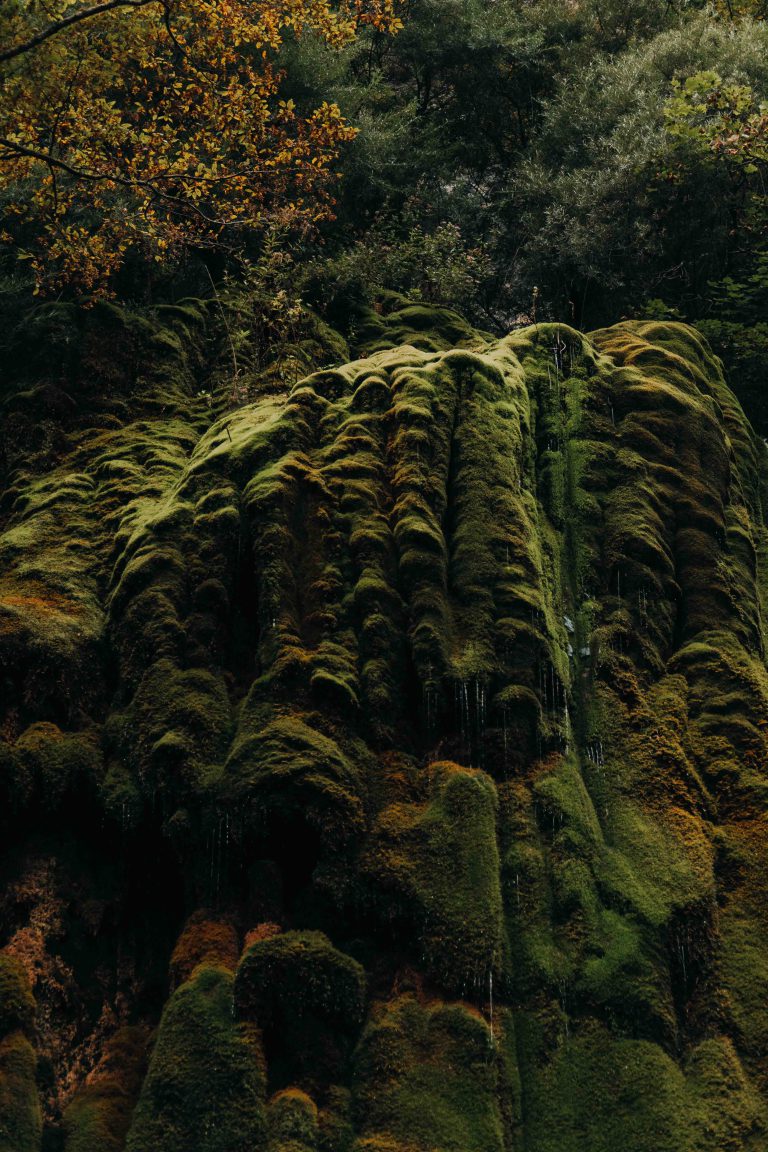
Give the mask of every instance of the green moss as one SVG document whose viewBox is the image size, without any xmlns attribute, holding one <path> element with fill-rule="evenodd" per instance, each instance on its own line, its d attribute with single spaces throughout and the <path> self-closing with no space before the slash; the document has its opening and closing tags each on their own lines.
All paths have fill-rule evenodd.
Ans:
<svg viewBox="0 0 768 1152">
<path fill-rule="evenodd" d="M 81 789 L 85 791 L 98 787 L 104 774 L 97 733 L 65 733 L 52 723 L 39 722 L 32 725 L 18 738 L 15 747 L 22 771 L 46 808 L 55 809 L 67 793 Z"/>
<path fill-rule="evenodd" d="M 349 1053 L 363 1019 L 366 989 L 365 972 L 356 961 L 333 947 L 325 934 L 293 931 L 256 940 L 244 953 L 237 971 L 235 990 L 235 1009 L 239 1018 L 252 1021 L 266 1033 L 268 1047 L 270 1083 L 280 1087 L 297 1082 L 314 1093 L 319 1089 L 325 1092 L 328 1084 L 342 1083 Z"/>
<path fill-rule="evenodd" d="M 366 873 L 383 893 L 392 893 L 395 912 L 414 919 L 427 971 L 453 990 L 485 988 L 491 973 L 500 963 L 503 944 L 501 899 L 496 831 L 497 800 L 493 782 L 484 774 L 446 762 L 430 766 L 429 798 L 424 804 L 394 804 L 381 811 L 365 861 Z"/>
<path fill-rule="evenodd" d="M 747 1076 L 730 1039 L 726 1037 L 713 1037 L 702 1042 L 693 1049 L 686 1062 L 687 1092 L 691 1114 L 691 1147 L 694 1152 L 709 1152 L 716 1149 L 743 1149 L 750 1152 L 763 1146 L 768 1136 L 768 1119 L 765 1102 Z"/>
<path fill-rule="evenodd" d="M 233 1020 L 233 978 L 225 969 L 203 966 L 172 995 L 165 1008 L 127 1140 L 126 1152 L 187 1152 L 192 1146 L 203 1152 L 249 1152 L 265 1138 L 264 1076 L 258 1038 L 246 1027 Z"/>
<path fill-rule="evenodd" d="M 768 1081 L 767 848 L 766 458 L 704 341 L 683 324 L 627 323 L 587 336 L 561 324 L 538 324 L 496 341 L 449 312 L 385 296 L 350 335 L 364 359 L 349 363 L 346 345 L 309 315 L 279 362 L 260 358 L 258 300 L 225 300 L 243 348 L 237 407 L 213 308 L 191 300 L 143 317 L 115 308 L 40 318 L 78 348 L 71 404 L 56 384 L 22 379 L 7 409 L 18 445 L 0 522 L 0 786 L 6 830 L 25 837 L 25 817 L 78 824 L 79 798 L 99 796 L 121 860 L 166 836 L 182 917 L 205 902 L 220 905 L 189 920 L 172 957 L 172 984 L 128 1147 L 133 1152 L 193 1147 L 442 1152 L 452 1149 L 713 1151 L 765 1143 L 761 1102 Z M 107 1063 L 77 1091 L 66 1120 L 71 1148 L 117 1145 L 133 1097 Z M 251 937 L 234 986 L 240 1019 L 232 1020 L 231 977 L 242 930 L 264 919 L 275 923 Z M 90 988 L 71 940 L 62 937 L 62 963 Z M 23 995 L 8 1027 L 29 1029 Z M 23 1073 L 7 1098 L 30 1103 Z M 441 991 L 473 1002 L 446 1006 L 431 998 Z M 38 912 L 22 941 L 37 940 Z"/>
<path fill-rule="evenodd" d="M 475 330 L 457 313 L 449 309 L 420 304 L 412 304 L 396 293 L 383 293 L 374 308 L 365 309 L 355 320 L 354 345 L 361 354 L 368 355 L 400 345 L 407 345 L 428 351 L 441 351 L 455 346 L 482 344 L 484 335 Z"/>
<path fill-rule="evenodd" d="M 0 1149 L 4 1152 L 39 1152 L 42 1129 L 42 1114 L 35 1079 L 37 1059 L 32 1046 L 21 1032 L 12 1032 L 0 1041 Z"/>
<path fill-rule="evenodd" d="M 416 1152 L 500 1152 L 503 1148 L 503 1125 L 497 1098 L 498 1068 L 488 1028 L 481 1016 L 463 1004 L 442 1004 L 423 1005 L 410 993 L 388 1003 L 376 1005 L 355 1055 L 354 1100 L 361 1138 L 361 1150 L 407 1149 Z"/>
<path fill-rule="evenodd" d="M 286 1089 L 276 1094 L 270 1101 L 268 1113 L 270 1140 L 270 1149 L 276 1152 L 312 1152 L 318 1147 L 319 1129 L 317 1107 L 309 1096 L 297 1089 Z"/>
<path fill-rule="evenodd" d="M 679 1152 L 690 1147 L 688 1117 L 684 1075 L 675 1063 L 656 1046 L 642 1041 L 614 1039 L 606 1030 L 594 1029 L 564 1042 L 545 1071 L 535 1074 L 526 1086 L 527 1118 L 526 1130 L 529 1147 L 536 1152 L 577 1152 L 587 1148 L 592 1152 L 613 1152 L 620 1147 L 630 1152 Z"/>
<path fill-rule="evenodd" d="M 288 932 L 257 941 L 246 950 L 237 972 L 236 1003 L 238 1012 L 264 1026 L 273 1023 L 274 1014 L 290 1013 L 300 1016 L 307 1012 L 314 1013 L 333 1021 L 341 1028 L 355 1029 L 361 1021 L 365 995 L 365 979 L 363 971 L 354 960 L 333 948 L 327 938 L 320 932 Z"/>
<path fill-rule="evenodd" d="M 26 972 L 20 960 L 7 953 L 0 953 L 0 1037 L 19 1030 L 27 1034 L 31 1033 L 34 1024 L 35 1004 Z"/>
<path fill-rule="evenodd" d="M 160 659 L 150 667 L 139 685 L 129 708 L 122 715 L 114 714 L 111 721 L 115 752 L 122 762 L 129 766 L 146 794 L 158 792 L 165 795 L 167 804 L 175 807 L 187 801 L 190 796 L 203 793 L 220 771 L 220 761 L 228 745 L 228 737 L 232 722 L 228 697 L 222 679 L 205 669 L 179 670 L 170 659 Z"/>
<path fill-rule="evenodd" d="M 298 714 L 280 710 L 275 714 L 260 702 L 255 691 L 242 707 L 239 727 L 226 767 L 225 799 L 245 825 L 263 829 L 266 815 L 276 821 L 299 818 L 315 829 L 322 842 L 325 879 L 333 884 L 334 860 L 361 835 L 363 827 L 362 778 L 357 756 L 365 762 L 370 758 L 366 750 L 353 742 L 351 748 L 344 747 L 322 729 L 328 727 L 318 714 Z"/>
<path fill-rule="evenodd" d="M 36 1008 L 26 971 L 20 960 L 8 953 L 0 953 L 0 1151 L 5 1152 L 39 1152 L 42 1129 L 42 1114 L 36 1081 L 37 1057 L 30 1041 L 34 1036 L 35 1012 Z"/>
<path fill-rule="evenodd" d="M 141 1028 L 123 1028 L 118 1031 L 107 1044 L 101 1060 L 67 1108 L 64 1119 L 65 1141 L 65 1152 L 122 1152 L 146 1067 L 147 1032 Z"/>
</svg>

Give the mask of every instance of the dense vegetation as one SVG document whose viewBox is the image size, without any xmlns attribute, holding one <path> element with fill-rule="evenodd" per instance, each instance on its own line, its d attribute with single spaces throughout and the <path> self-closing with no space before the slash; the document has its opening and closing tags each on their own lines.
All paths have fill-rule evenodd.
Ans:
<svg viewBox="0 0 768 1152">
<path fill-rule="evenodd" d="M 459 309 L 473 322 L 500 334 L 526 319 L 560 320 L 585 330 L 628 316 L 681 318 L 702 326 L 727 364 L 752 419 L 768 422 L 760 389 L 768 340 L 764 317 L 767 281 L 765 184 L 768 161 L 768 35 L 759 4 L 704 6 L 684 0 L 538 0 L 410 0 L 393 11 L 389 0 L 335 9 L 322 2 L 208 5 L 207 0 L 146 0 L 137 13 L 119 9 L 52 38 L 31 54 L 1 53 L 0 180 L 7 212 L 4 269 L 11 288 L 28 274 L 44 293 L 103 291 L 143 304 L 208 293 L 225 273 L 261 283 L 266 317 L 309 303 L 337 320 L 384 288 Z M 4 41 L 19 45 L 77 4 L 61 0 L 56 8 L 7 5 L 0 14 Z"/>
<path fill-rule="evenodd" d="M 760 1152 L 768 1146 L 768 579 L 767 320 L 768 35 L 762 10 L 643 0 L 420 0 L 331 5 L 322 0 L 121 0 L 91 9 L 60 0 L 43 6 L 0 3 L 0 197 L 5 211 L 0 256 L 0 1012 L 0 1152 Z"/>
</svg>

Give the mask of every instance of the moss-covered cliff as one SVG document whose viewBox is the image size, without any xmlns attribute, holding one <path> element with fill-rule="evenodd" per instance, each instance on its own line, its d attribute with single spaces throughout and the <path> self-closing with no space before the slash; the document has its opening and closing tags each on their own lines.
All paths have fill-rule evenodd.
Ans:
<svg viewBox="0 0 768 1152">
<path fill-rule="evenodd" d="M 139 320 L 115 312 L 86 319 L 53 366 L 31 345 L 25 371 L 5 388 L 5 490 L 0 507 L 0 817 L 4 844 L 0 930 L 0 1151 L 20 1152 L 715 1152 L 768 1147 L 768 683 L 764 626 L 766 457 L 702 339 L 682 324 L 628 323 L 586 336 L 560 325 L 539 325 L 493 341 L 452 315 L 390 301 L 358 321 L 350 351 L 321 327 L 296 346 L 301 370 L 341 357 L 283 392 L 279 371 L 248 383 L 254 401 L 234 408 L 224 373 L 206 361 L 206 312 L 193 302 Z"/>
</svg>

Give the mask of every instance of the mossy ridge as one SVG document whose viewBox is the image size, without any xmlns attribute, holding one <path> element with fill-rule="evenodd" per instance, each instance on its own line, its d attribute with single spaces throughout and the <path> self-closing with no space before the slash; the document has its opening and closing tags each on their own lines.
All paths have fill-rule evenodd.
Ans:
<svg viewBox="0 0 768 1152">
<path fill-rule="evenodd" d="M 406 345 L 428 352 L 438 352 L 457 347 L 479 347 L 494 341 L 490 334 L 472 328 L 462 316 L 450 309 L 421 303 L 414 303 L 398 293 L 384 290 L 371 306 L 353 315 L 349 343 L 360 356 L 369 357 L 378 352 Z"/>
<path fill-rule="evenodd" d="M 593 336 L 601 350 L 627 373 L 625 387 L 616 394 L 619 442 L 631 454 L 642 443 L 645 473 L 651 481 L 654 506 L 626 516 L 630 527 L 640 515 L 639 531 L 631 534 L 639 540 L 649 533 L 674 564 L 672 576 L 680 591 L 675 636 L 669 636 L 668 647 L 709 628 L 715 618 L 749 649 L 763 652 L 763 643 L 756 591 L 756 526 L 760 521 L 757 499 L 760 483 L 755 439 L 723 379 L 721 367 L 697 333 L 683 325 L 624 324 Z M 627 601 L 637 594 L 642 571 L 634 567 L 643 558 L 629 536 L 626 523 L 608 552 L 617 579 L 624 574 L 622 597 Z M 656 608 L 654 597 L 645 606 Z"/>
<path fill-rule="evenodd" d="M 549 651 L 536 629 L 544 598 L 533 587 L 545 563 L 536 553 L 530 494 L 525 494 L 516 454 L 502 451 L 511 431 L 521 447 L 525 443 L 527 398 L 519 369 L 506 349 L 489 357 L 455 351 L 437 357 L 406 350 L 334 373 L 320 373 L 297 388 L 279 419 L 259 405 L 232 420 L 232 432 L 215 431 L 197 451 L 165 507 L 129 538 L 130 563 L 118 562 L 112 610 L 121 634 L 149 636 L 155 654 L 189 663 L 187 632 L 202 622 L 188 607 L 189 585 L 180 587 L 181 574 L 195 568 L 183 543 L 193 504 L 212 470 L 237 482 L 215 515 L 218 523 L 226 506 L 229 548 L 240 547 L 237 488 L 251 524 L 249 545 L 257 557 L 259 650 L 264 685 L 287 686 L 346 715 L 364 699 L 366 715 L 398 701 L 392 685 L 402 683 L 406 654 L 396 643 L 403 630 L 403 612 L 409 607 L 411 650 L 431 716 L 436 713 L 433 697 L 457 684 L 459 705 L 442 703 L 442 711 L 452 713 L 461 742 L 483 745 L 485 704 L 472 703 L 470 723 L 458 720 L 471 683 L 474 699 L 483 701 L 496 665 L 494 623 L 509 619 L 514 640 L 524 634 L 528 615 L 533 646 Z M 360 378 L 373 378 L 378 397 L 389 376 L 393 401 L 389 410 L 361 398 Z M 499 570 L 502 547 L 510 564 L 492 599 L 477 594 L 486 577 Z M 391 469 L 393 528 L 389 532 L 378 490 Z M 539 724 L 533 682 L 520 686 L 531 695 L 522 727 L 529 732 Z M 503 472 L 486 477 L 484 445 L 500 440 L 491 460 L 504 461 Z M 455 505 L 459 519 L 444 540 L 441 517 Z M 223 603 L 233 581 L 220 562 Z M 505 537 L 496 526 L 507 521 L 524 527 Z M 508 691 L 497 710 L 506 715 L 514 696 Z M 433 564 L 442 552 L 448 567 L 442 577 Z M 477 516 L 487 507 L 497 509 L 499 521 Z M 355 577 L 355 605 L 342 593 Z M 205 556 L 198 532 L 189 550 Z M 171 547 L 169 532 L 182 539 L 182 550 Z M 137 611 L 145 615 L 144 628 L 135 629 Z M 369 608 L 361 622 L 354 607 Z"/>
<path fill-rule="evenodd" d="M 206 419 L 205 407 L 195 400 L 193 358 L 200 352 L 188 332 L 183 340 L 170 325 L 106 304 L 72 317 L 64 343 L 79 348 L 66 387 L 71 391 L 68 441 L 56 455 L 27 452 L 19 461 L 3 500 L 3 519 L 0 552 L 5 570 L 3 602 L 9 630 L 22 629 L 29 645 L 47 644 L 46 659 L 55 665 L 66 662 L 61 676 L 71 698 L 88 699 L 88 683 L 81 666 L 97 659 L 105 625 L 103 591 L 113 531 L 127 501 L 151 494 L 162 465 L 178 465 L 177 445 L 186 438 L 187 448 L 195 436 L 185 423 L 197 407 L 197 420 Z M 57 305 L 36 310 L 40 317 L 57 312 Z M 7 403 L 13 406 L 20 396 L 9 387 Z"/>
<path fill-rule="evenodd" d="M 527 1138 L 535 1152 L 586 1148 L 613 1152 L 619 1146 L 642 1152 L 650 1148 L 675 1152 L 713 1152 L 726 1148 L 755 1150 L 763 1146 L 766 1135 L 765 1104 L 748 1081 L 727 1037 L 713 1037 L 694 1047 L 682 1069 L 655 1045 L 641 1040 L 626 1040 L 593 1026 L 562 1043 L 546 1075 L 527 1096 Z"/>
<path fill-rule="evenodd" d="M 297 388 L 274 436 L 292 448 L 277 462 L 256 473 L 244 493 L 254 526 L 254 548 L 261 560 L 260 589 L 263 665 L 282 683 L 288 677 L 348 711 L 365 702 L 364 714 L 397 700 L 391 684 L 403 681 L 403 651 L 397 646 L 406 610 L 411 653 L 431 719 L 446 711 L 461 728 L 452 689 L 485 700 L 499 661 L 494 639 L 495 623 L 508 620 L 507 633 L 518 640 L 529 626 L 533 644 L 547 648 L 535 629 L 543 598 L 535 586 L 543 562 L 537 555 L 530 494 L 523 493 L 517 452 L 508 452 L 509 440 L 522 447 L 526 439 L 527 397 L 519 367 L 505 348 L 494 354 L 450 352 L 439 355 L 405 349 L 350 366 L 341 373 L 320 373 Z M 472 699 L 471 743 L 482 744 L 480 709 Z M 355 579 L 355 603 L 349 604 L 342 593 Z M 315 540 L 307 537 L 307 517 L 317 524 Z M 295 553 L 297 540 L 303 557 L 299 568 Z M 361 621 L 353 609 L 369 609 Z M 466 724 L 458 739 L 469 740 Z M 386 407 L 388 383 L 392 402 Z"/>
<path fill-rule="evenodd" d="M 691 1000 L 685 1013 L 713 1021 L 722 1011 L 705 988 L 724 982 L 731 998 L 730 1026 L 740 1038 L 741 1051 L 761 1084 L 765 1082 L 764 1027 L 757 1005 L 757 987 L 765 987 L 766 973 L 758 960 L 762 898 L 753 887 L 762 867 L 749 872 L 736 865 L 743 844 L 757 844 L 749 832 L 765 805 L 764 787 L 756 765 L 765 761 L 764 716 L 766 689 L 761 601 L 763 533 L 760 498 L 765 458 L 705 344 L 690 330 L 680 326 L 624 325 L 614 333 L 603 334 L 602 345 L 616 359 L 665 378 L 680 394 L 703 397 L 703 408 L 690 411 L 676 442 L 680 462 L 668 472 L 660 489 L 676 502 L 675 578 L 680 586 L 670 671 L 674 672 L 664 704 L 666 716 L 679 714 L 672 740 L 680 768 L 675 786 L 673 773 L 641 769 L 637 778 L 655 779 L 658 791 L 652 801 L 670 831 L 674 828 L 699 877 L 700 900 L 691 902 L 679 959 L 671 972 Z M 731 891 L 720 896 L 723 912 L 702 915 L 694 909 L 714 905 L 714 885 Z M 720 825 L 714 846 L 708 822 L 715 817 Z M 668 766 L 670 740 L 664 737 L 660 746 Z M 677 793 L 673 810 L 669 808 L 670 788 Z M 658 716 L 651 732 L 659 744 Z M 691 447 L 678 443 L 683 434 Z M 650 340 L 663 350 L 654 352 Z"/>
<path fill-rule="evenodd" d="M 661 674 L 681 637 L 675 583 L 660 586 L 668 602 L 666 631 L 638 640 L 637 632 L 649 632 L 659 618 L 658 605 L 651 625 L 647 588 L 642 588 L 633 607 L 616 571 L 605 585 L 605 547 L 610 542 L 612 493 L 583 502 L 579 488 L 595 476 L 573 465 L 573 435 L 593 440 L 579 458 L 599 462 L 603 475 L 620 477 L 630 461 L 619 445 L 623 420 L 613 392 L 634 382 L 611 359 L 589 352 L 586 374 L 573 370 L 583 337 L 558 327 L 514 335 L 538 402 L 535 427 L 545 451 L 539 486 L 553 547 L 568 580 L 556 579 L 552 599 L 568 611 L 579 650 L 569 699 L 582 772 L 557 759 L 535 786 L 538 820 L 507 856 L 505 880 L 516 987 L 543 979 L 560 1005 L 555 1035 L 566 1036 L 585 1006 L 631 1034 L 640 1026 L 654 1040 L 674 1049 L 682 1009 L 684 1026 L 711 1027 L 719 1012 L 710 1000 L 718 941 L 714 905 L 714 854 L 709 826 L 714 810 L 704 777 L 707 757 L 688 743 L 689 684 L 679 676 L 648 696 L 652 676 Z M 709 393 L 718 396 L 717 420 L 726 409 L 738 436 L 723 435 L 725 452 L 740 444 L 720 500 L 736 532 L 737 574 L 729 595 L 707 606 L 708 619 L 722 619 L 726 650 L 747 666 L 762 646 L 756 596 L 756 499 L 760 480 L 753 440 L 708 351 L 698 345 L 696 371 L 656 353 L 653 371 L 692 393 L 691 410 L 708 437 L 712 424 Z M 650 485 L 646 535 L 638 534 L 646 565 L 670 569 L 658 519 L 657 484 Z M 526 824 L 527 791 L 504 787 L 501 808 Z M 552 360 L 543 375 L 535 353 L 537 343 L 554 344 Z M 573 803 L 580 791 L 592 815 L 584 822 Z M 608 531 L 584 532 L 584 510 Z M 662 452 L 658 438 L 642 440 L 644 455 Z M 552 936 L 549 923 L 566 914 L 567 929 Z M 559 390 L 567 398 L 553 411 L 550 397 Z M 748 728 L 737 726 L 737 745 L 743 747 Z M 568 511 L 569 532 L 560 535 L 564 506 Z M 649 764 L 648 732 L 658 759 Z M 683 491 L 682 472 L 671 493 Z M 733 627 L 736 607 L 744 627 Z M 526 927 L 520 951 L 520 918 Z M 703 693 L 713 700 L 711 679 Z M 669 812 L 669 794 L 675 795 L 675 809 Z M 702 594 L 700 572 L 694 595 Z M 558 373 L 568 356 L 569 372 Z M 638 736 L 627 748 L 627 732 Z M 540 908 L 531 923 L 530 907 Z M 695 468 L 706 467 L 702 453 Z"/>
</svg>

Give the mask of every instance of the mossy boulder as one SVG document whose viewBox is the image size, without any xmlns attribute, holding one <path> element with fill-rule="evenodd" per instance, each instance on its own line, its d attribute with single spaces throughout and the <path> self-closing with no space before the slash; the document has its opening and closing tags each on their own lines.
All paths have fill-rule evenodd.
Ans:
<svg viewBox="0 0 768 1152">
<path fill-rule="evenodd" d="M 585 1147 L 596 1152 L 613 1152 L 618 1148 L 641 1152 L 651 1148 L 660 1152 L 676 1152 L 691 1146 L 684 1075 L 675 1062 L 655 1046 L 643 1041 L 613 1039 L 607 1031 L 595 1030 L 572 1038 L 557 1052 L 548 1070 L 535 1079 L 530 1096 L 528 1129 L 535 1152 L 580 1152 Z"/>
<path fill-rule="evenodd" d="M 108 1042 L 101 1059 L 66 1109 L 64 1120 L 65 1152 L 122 1152 L 144 1076 L 146 1072 L 148 1036 L 146 1029 L 138 1027 L 127 1027 L 119 1030 Z"/>
<path fill-rule="evenodd" d="M 243 376 L 233 383 L 213 306 L 192 300 L 142 316 L 112 305 L 82 315 L 68 304 L 36 317 L 53 346 L 9 372 L 9 477 L 0 504 L 0 812 L 8 859 L 0 928 L 41 988 L 36 1022 L 15 961 L 0 959 L 0 1131 L 16 1152 L 40 1148 L 37 1076 L 51 1146 L 149 1151 L 451 1152 L 763 1149 L 768 1071 L 768 784 L 768 581 L 768 449 L 748 424 L 705 340 L 687 325 L 629 321 L 588 336 L 560 323 L 538 323 L 497 340 L 444 310 L 385 296 L 349 330 L 352 349 L 308 316 L 283 362 L 260 363 L 258 299 L 227 299 L 222 306 L 243 320 Z M 99 873 L 94 898 L 58 878 L 76 864 L 77 876 Z M 135 1022 L 158 1029 L 145 1074 Z"/>
<path fill-rule="evenodd" d="M 24 966 L 17 958 L 7 953 L 0 953 L 0 1151 L 5 1152 L 39 1152 L 43 1118 L 36 1079 L 37 1069 L 37 1055 L 30 1041 L 34 1036 L 35 1003 Z"/>
<path fill-rule="evenodd" d="M 4 1152 L 39 1152 L 42 1129 L 42 1111 L 37 1091 L 36 1078 L 37 1059 L 31 1044 L 21 1032 L 12 1032 L 0 1041 L 0 1149 Z"/>
<path fill-rule="evenodd" d="M 16 741 L 15 750 L 23 773 L 34 793 L 45 807 L 55 809 L 67 794 L 83 795 L 93 791 L 100 785 L 103 774 L 103 761 L 97 732 L 71 733 L 63 732 L 54 724 L 38 722 L 26 729 Z"/>
<path fill-rule="evenodd" d="M 313 1152 L 318 1148 L 319 1130 L 317 1106 L 310 1097 L 298 1089 L 284 1089 L 269 1101 L 268 1116 L 270 1137 L 269 1152 Z"/>
</svg>

